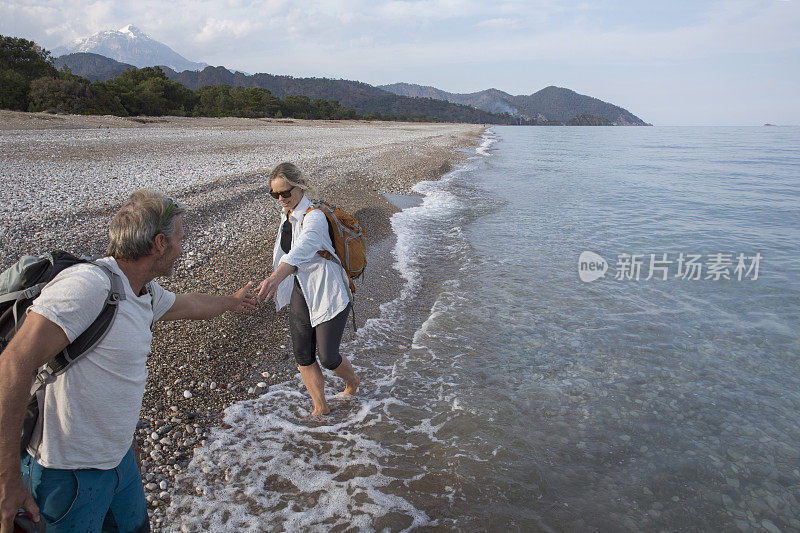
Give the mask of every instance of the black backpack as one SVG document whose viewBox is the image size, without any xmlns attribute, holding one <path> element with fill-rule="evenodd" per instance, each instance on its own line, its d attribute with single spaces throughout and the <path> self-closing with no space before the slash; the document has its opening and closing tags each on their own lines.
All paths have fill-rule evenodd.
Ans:
<svg viewBox="0 0 800 533">
<path fill-rule="evenodd" d="M 34 437 L 45 385 L 52 382 L 80 357 L 99 343 L 108 331 L 115 318 L 119 301 L 125 299 L 124 287 L 120 276 L 104 265 L 84 256 L 80 257 L 59 250 L 39 256 L 24 256 L 15 264 L 0 274 L 0 352 L 2 352 L 24 322 L 27 310 L 43 289 L 58 273 L 73 265 L 87 263 L 95 265 L 109 276 L 110 288 L 103 308 L 93 323 L 80 335 L 32 378 L 32 386 L 24 420 L 20 446 L 22 456 L 30 443 L 36 448 L 41 438 L 40 432 Z"/>
</svg>

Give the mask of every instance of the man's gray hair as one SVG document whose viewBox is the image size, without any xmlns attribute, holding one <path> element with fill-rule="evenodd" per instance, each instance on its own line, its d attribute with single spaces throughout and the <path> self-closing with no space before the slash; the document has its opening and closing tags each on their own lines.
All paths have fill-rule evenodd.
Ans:
<svg viewBox="0 0 800 533">
<path fill-rule="evenodd" d="M 109 237 L 110 241 L 107 254 L 117 259 L 133 260 L 149 255 L 156 235 L 160 232 L 170 239 L 174 231 L 177 217 L 186 210 L 174 200 L 163 194 L 151 190 L 143 189 L 135 192 L 124 202 L 114 217 L 109 228 Z"/>
</svg>

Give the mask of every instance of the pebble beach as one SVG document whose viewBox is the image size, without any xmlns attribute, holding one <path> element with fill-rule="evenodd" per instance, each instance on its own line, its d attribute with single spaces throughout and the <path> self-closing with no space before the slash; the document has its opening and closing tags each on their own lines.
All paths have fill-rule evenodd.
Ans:
<svg viewBox="0 0 800 533">
<path fill-rule="evenodd" d="M 100 257 L 107 246 L 107 224 L 121 201 L 137 188 L 152 188 L 167 193 L 185 205 L 186 251 L 172 278 L 157 280 L 167 289 L 178 292 L 232 293 L 249 280 L 256 284 L 271 272 L 272 250 L 280 214 L 268 192 L 267 174 L 278 163 L 291 160 L 309 175 L 320 196 L 352 212 L 362 224 L 371 250 L 366 275 L 357 285 L 356 316 L 359 323 L 377 314 L 379 304 L 390 299 L 399 286 L 385 243 L 393 238 L 389 217 L 398 210 L 383 194 L 409 194 L 414 183 L 440 177 L 466 156 L 466 148 L 474 147 L 485 129 L 479 125 L 265 119 L 154 117 L 86 117 L 0 111 L 0 269 L 4 270 L 24 254 L 40 254 L 56 248 Z M 294 378 L 298 372 L 292 356 L 285 311 L 276 313 L 271 302 L 246 315 L 227 315 L 204 322 L 161 323 L 156 325 L 141 419 L 136 435 L 154 530 L 171 529 L 164 511 L 172 499 L 175 476 L 185 467 L 211 427 L 222 427 L 221 412 L 230 404 L 262 394 L 272 386 Z M 329 395 L 342 385 L 328 374 Z"/>
</svg>

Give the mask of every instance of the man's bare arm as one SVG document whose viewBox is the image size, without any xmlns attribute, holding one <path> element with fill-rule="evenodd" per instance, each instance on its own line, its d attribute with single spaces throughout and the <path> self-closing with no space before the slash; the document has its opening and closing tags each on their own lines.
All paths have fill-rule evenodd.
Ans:
<svg viewBox="0 0 800 533">
<path fill-rule="evenodd" d="M 61 327 L 39 314 L 30 311 L 20 329 L 0 356 L 0 427 L 4 428 L 0 434 L 0 533 L 13 532 L 13 520 L 19 508 L 24 508 L 33 514 L 35 521 L 39 520 L 38 509 L 30 493 L 24 486 L 21 479 L 19 447 L 23 419 L 33 376 L 37 369 L 51 360 L 70 343 Z"/>
<path fill-rule="evenodd" d="M 244 287 L 232 295 L 216 295 L 200 293 L 177 294 L 174 304 L 160 319 L 164 321 L 188 319 L 195 320 L 209 319 L 228 311 L 248 312 L 255 307 L 255 297 L 251 291 L 252 283 L 248 282 Z"/>
</svg>

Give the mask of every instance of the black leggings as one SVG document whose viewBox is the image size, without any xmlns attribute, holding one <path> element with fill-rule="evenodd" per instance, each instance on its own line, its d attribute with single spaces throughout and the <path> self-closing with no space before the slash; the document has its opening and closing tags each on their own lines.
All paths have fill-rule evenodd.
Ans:
<svg viewBox="0 0 800 533">
<path fill-rule="evenodd" d="M 318 347 L 320 364 L 326 369 L 335 370 L 343 361 L 339 351 L 340 344 L 352 303 L 333 318 L 314 327 L 311 326 L 309 310 L 298 281 L 295 276 L 294 287 L 290 302 L 289 324 L 295 358 L 299 366 L 310 366 L 316 361 L 316 352 Z"/>
</svg>

